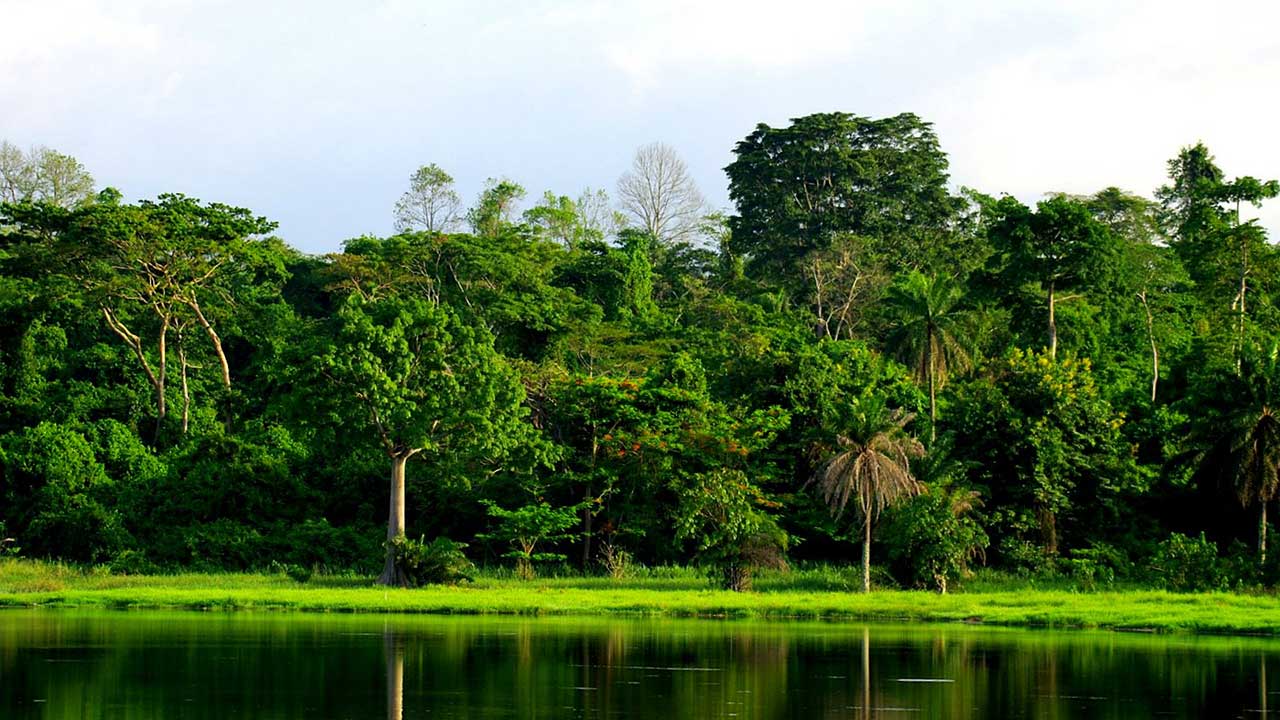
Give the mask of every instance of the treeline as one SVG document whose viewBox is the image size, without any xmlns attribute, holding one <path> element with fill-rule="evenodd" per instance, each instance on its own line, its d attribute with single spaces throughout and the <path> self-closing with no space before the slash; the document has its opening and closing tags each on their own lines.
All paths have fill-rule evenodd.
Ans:
<svg viewBox="0 0 1280 720">
<path fill-rule="evenodd" d="M 273 235 L 276 224 L 249 211 L 174 194 L 130 204 L 113 188 L 96 193 L 79 163 L 51 151 L 0 151 L 0 552 L 109 564 L 122 573 L 176 567 L 243 569 L 277 564 L 374 572 L 393 585 L 456 576 L 471 562 L 512 564 L 523 577 L 550 563 L 621 575 L 636 564 L 705 563 L 731 588 L 748 588 L 753 570 L 797 560 L 862 563 L 903 585 L 943 588 L 978 563 L 1023 573 L 1069 573 L 1088 583 L 1149 578 L 1182 588 L 1271 585 L 1280 575 L 1266 510 L 1280 489 L 1279 253 L 1244 211 L 1280 194 L 1278 182 L 1226 176 L 1202 144 L 1181 149 L 1153 200 L 1110 187 L 1088 196 L 1049 195 L 1032 208 L 1011 197 L 949 188 L 947 158 L 929 124 L 910 114 L 879 120 L 832 112 L 756 129 L 736 145 L 728 173 L 733 214 L 710 213 L 674 150 L 645 146 L 619 183 L 617 205 L 599 189 L 571 198 L 549 192 L 521 214 L 522 186 L 494 179 L 467 209 L 442 168 L 422 166 L 395 207 L 398 235 L 349 239 L 338 254 L 306 256 Z M 58 167 L 65 181 L 35 182 L 41 162 Z"/>
</svg>

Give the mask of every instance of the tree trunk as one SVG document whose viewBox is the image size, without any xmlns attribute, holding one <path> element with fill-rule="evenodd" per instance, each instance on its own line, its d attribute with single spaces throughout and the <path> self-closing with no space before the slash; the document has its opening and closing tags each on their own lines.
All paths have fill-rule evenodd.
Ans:
<svg viewBox="0 0 1280 720">
<path fill-rule="evenodd" d="M 1055 286 L 1053 281 L 1050 281 L 1048 289 L 1048 320 L 1049 342 L 1049 350 L 1051 359 L 1056 360 L 1057 336 L 1055 312 Z"/>
<path fill-rule="evenodd" d="M 1159 356 L 1158 347 L 1154 336 L 1153 325 L 1153 319 L 1148 302 L 1145 288 L 1139 295 L 1145 312 L 1148 338 L 1151 350 L 1152 361 L 1151 400 L 1153 404 L 1157 398 L 1157 391 L 1159 375 Z"/>
<path fill-rule="evenodd" d="M 591 489 L 588 485 L 584 492 L 584 504 L 582 517 L 583 539 L 582 568 L 585 572 L 590 565 L 593 540 L 592 536 L 593 532 L 593 521 L 594 515 L 589 502 L 592 498 Z"/>
<path fill-rule="evenodd" d="M 1258 544 L 1259 560 L 1260 566 L 1265 565 L 1266 559 L 1266 545 L 1267 539 L 1266 535 L 1267 529 L 1267 501 L 1260 502 L 1260 509 L 1258 533 Z"/>
<path fill-rule="evenodd" d="M 179 332 L 178 353 L 180 364 L 180 374 L 182 401 L 182 411 L 181 430 L 183 435 L 188 434 L 190 413 L 190 396 L 187 371 L 188 367 L 182 335 Z"/>
<path fill-rule="evenodd" d="M 931 450 L 936 442 L 936 425 L 937 421 L 936 404 L 936 382 L 933 364 L 932 351 L 929 347 L 926 351 L 929 392 L 930 414 L 930 448 Z"/>
<path fill-rule="evenodd" d="M 407 585 L 407 579 L 396 561 L 395 553 L 392 541 L 405 535 L 405 468 L 410 454 L 401 453 L 391 456 L 392 464 L 387 539 L 387 549 L 384 569 L 378 579 L 376 584 L 402 587 Z"/>
<path fill-rule="evenodd" d="M 207 319 L 196 301 L 192 300 L 187 303 L 195 314 L 199 323 L 209 338 L 213 346 L 220 365 L 222 383 L 226 394 L 224 401 L 224 424 L 229 433 L 232 429 L 231 404 L 230 393 L 232 384 L 228 361 L 219 335 Z"/>
<path fill-rule="evenodd" d="M 1248 248 L 1246 236 L 1239 232 L 1240 222 L 1240 201 L 1237 200 L 1235 223 L 1235 234 L 1240 241 L 1241 259 L 1239 278 L 1239 286 L 1237 298 L 1238 306 L 1237 338 L 1234 344 L 1237 375 L 1241 374 L 1245 323 L 1248 262 Z M 1235 302 L 1232 307 L 1237 307 Z"/>
<path fill-rule="evenodd" d="M 871 535 L 871 521 L 867 517 L 864 521 L 865 534 L 864 532 L 864 542 L 862 552 L 863 576 L 863 591 L 869 593 L 871 588 L 870 575 L 870 557 Z"/>
<path fill-rule="evenodd" d="M 1038 512 L 1040 521 L 1042 536 L 1048 554 L 1053 555 L 1057 555 L 1058 551 L 1058 539 L 1056 529 L 1056 516 L 1054 512 L 1046 509 L 1042 509 Z"/>
</svg>

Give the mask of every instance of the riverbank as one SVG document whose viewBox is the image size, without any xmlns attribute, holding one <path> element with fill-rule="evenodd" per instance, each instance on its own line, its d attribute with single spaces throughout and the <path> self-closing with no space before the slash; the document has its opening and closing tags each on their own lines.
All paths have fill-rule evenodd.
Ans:
<svg viewBox="0 0 1280 720">
<path fill-rule="evenodd" d="M 532 581 L 487 579 L 471 585 L 414 589 L 375 588 L 364 578 L 316 576 L 303 584 L 282 574 L 245 574 L 117 575 L 8 560 L 0 562 L 0 607 L 58 607 L 135 609 L 274 610 L 322 612 L 547 615 L 636 615 L 682 617 L 884 621 L 970 622 L 995 625 L 1147 631 L 1280 635 L 1280 597 L 1223 593 L 1189 594 L 1137 590 L 1084 593 L 1061 590 L 1035 590 L 960 592 L 943 595 L 928 592 L 884 590 L 866 594 L 762 583 L 759 592 L 739 593 L 690 587 L 685 579 L 614 582 L 604 577 Z"/>
</svg>

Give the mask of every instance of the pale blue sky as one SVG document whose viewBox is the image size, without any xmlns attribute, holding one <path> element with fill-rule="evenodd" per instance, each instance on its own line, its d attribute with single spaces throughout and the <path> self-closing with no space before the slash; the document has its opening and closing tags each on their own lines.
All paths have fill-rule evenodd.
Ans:
<svg viewBox="0 0 1280 720">
<path fill-rule="evenodd" d="M 307 252 L 334 251 L 345 237 L 392 232 L 392 207 L 415 167 L 433 161 L 451 172 L 469 202 L 488 176 L 510 176 L 536 196 L 546 189 L 575 196 L 585 186 L 613 189 L 637 145 L 660 139 L 679 150 L 712 203 L 728 206 L 724 174 L 734 144 L 760 122 L 779 124 L 806 113 L 837 110 L 878 117 L 910 110 L 935 123 L 957 184 L 1033 200 L 1046 191 L 1091 192 L 1111 183 L 1147 195 L 1164 180 L 1164 164 L 1182 145 L 1203 139 L 1229 175 L 1279 176 L 1280 4 L 1273 0 L 1060 2 L 756 1 L 677 2 L 668 0 L 291 2 L 224 0 L 0 0 L 0 140 L 53 146 L 82 160 L 100 180 L 136 199 L 170 191 L 246 206 L 279 222 L 283 238 Z M 1280 231 L 1280 202 L 1261 214 L 1274 234 Z"/>
</svg>

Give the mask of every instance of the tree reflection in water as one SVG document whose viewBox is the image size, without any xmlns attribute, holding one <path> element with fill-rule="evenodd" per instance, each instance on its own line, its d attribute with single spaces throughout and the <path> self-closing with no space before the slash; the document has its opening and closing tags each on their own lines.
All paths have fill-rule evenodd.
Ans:
<svg viewBox="0 0 1280 720">
<path fill-rule="evenodd" d="M 359 617 L 265 614 L 93 613 L 17 610 L 0 613 L 0 717 L 44 719 L 118 717 L 392 718 L 402 720 L 426 717 L 493 718 L 621 717 L 666 720 L 678 717 L 811 718 L 937 717 L 1202 717 L 1267 716 L 1270 704 L 1268 679 L 1280 657 L 1280 640 L 1012 630 L 955 626 L 867 626 L 843 624 L 541 618 Z"/>
</svg>

